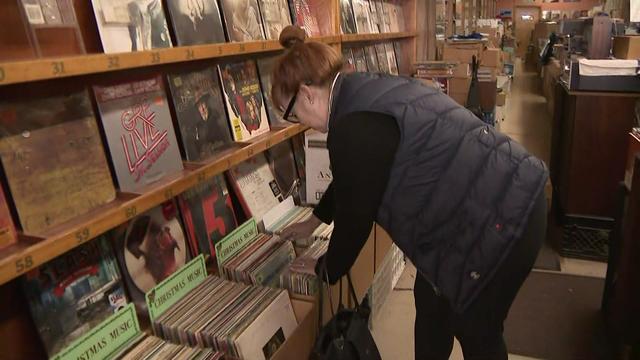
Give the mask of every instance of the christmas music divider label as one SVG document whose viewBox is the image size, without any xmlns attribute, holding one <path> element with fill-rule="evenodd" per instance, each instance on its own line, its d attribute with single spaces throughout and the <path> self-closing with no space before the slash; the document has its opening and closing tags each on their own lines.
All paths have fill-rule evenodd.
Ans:
<svg viewBox="0 0 640 360">
<path fill-rule="evenodd" d="M 55 360 L 95 360 L 110 359 L 117 353 L 126 347 L 130 341 L 138 337 L 141 331 L 135 311 L 135 307 L 133 303 L 129 303 L 122 309 L 91 330 L 52 358 Z"/>
<path fill-rule="evenodd" d="M 145 298 L 150 318 L 152 322 L 173 305 L 206 279 L 207 275 L 204 254 L 201 254 L 195 258 L 153 288 L 145 294 Z"/>
</svg>

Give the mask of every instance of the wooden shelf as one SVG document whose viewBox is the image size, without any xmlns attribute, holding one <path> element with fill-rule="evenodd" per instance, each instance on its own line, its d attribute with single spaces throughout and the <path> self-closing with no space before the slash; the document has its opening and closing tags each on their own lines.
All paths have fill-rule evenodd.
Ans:
<svg viewBox="0 0 640 360">
<path fill-rule="evenodd" d="M 240 55 L 244 55 L 281 50 L 282 48 L 278 42 L 274 40 L 267 41 L 241 42 L 168 48 L 155 50 L 112 54 L 94 54 L 57 58 L 47 58 L 32 60 L 0 63 L 0 85 L 5 85 L 43 80 L 124 70 L 158 65 L 201 60 Z M 340 35 L 311 38 L 313 40 L 331 44 L 340 43 Z"/>
<path fill-rule="evenodd" d="M 406 38 L 415 37 L 417 32 L 397 32 L 395 33 L 383 33 L 361 34 L 345 34 L 341 35 L 341 41 L 344 43 L 363 42 L 368 41 L 372 41 L 389 40 Z"/>
<path fill-rule="evenodd" d="M 306 130 L 307 127 L 297 124 L 286 128 L 276 129 L 247 143 L 239 143 L 240 149 L 227 151 L 206 163 L 198 164 L 186 163 L 183 173 L 154 186 L 142 195 L 120 193 L 115 201 L 69 222 L 50 230 L 46 233 L 33 236 L 22 235 L 19 243 L 0 252 L 0 284 L 3 284 L 56 257 L 112 229 L 137 215 L 179 195 L 186 190 L 219 174 L 255 155 Z"/>
</svg>

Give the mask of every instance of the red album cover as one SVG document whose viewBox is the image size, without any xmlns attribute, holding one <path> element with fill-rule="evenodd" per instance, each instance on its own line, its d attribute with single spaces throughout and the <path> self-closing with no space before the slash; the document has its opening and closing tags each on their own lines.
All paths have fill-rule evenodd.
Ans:
<svg viewBox="0 0 640 360">
<path fill-rule="evenodd" d="M 193 254 L 205 253 L 215 258 L 215 244 L 237 227 L 237 223 L 228 189 L 223 176 L 218 174 L 208 182 L 195 186 L 179 196 L 179 203 L 190 247 Z"/>
</svg>

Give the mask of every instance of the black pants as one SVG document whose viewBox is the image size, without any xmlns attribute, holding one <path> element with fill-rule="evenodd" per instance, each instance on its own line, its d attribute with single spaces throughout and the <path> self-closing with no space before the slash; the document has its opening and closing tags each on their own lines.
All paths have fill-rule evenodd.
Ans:
<svg viewBox="0 0 640 360">
<path fill-rule="evenodd" d="M 543 191 L 540 194 L 533 209 L 522 237 L 517 242 L 490 282 L 463 314 L 454 314 L 448 301 L 443 297 L 437 295 L 429 283 L 419 274 L 415 278 L 414 294 L 416 307 L 415 336 L 415 360 L 447 360 L 452 350 L 454 336 L 459 340 L 465 359 L 500 360 L 508 360 L 507 352 L 503 337 L 503 323 L 519 289 L 531 270 L 546 234 L 546 203 Z"/>
</svg>

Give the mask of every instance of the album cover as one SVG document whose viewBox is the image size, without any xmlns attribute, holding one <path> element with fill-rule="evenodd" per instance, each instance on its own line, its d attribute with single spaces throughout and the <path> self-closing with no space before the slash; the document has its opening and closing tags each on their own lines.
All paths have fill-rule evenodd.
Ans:
<svg viewBox="0 0 640 360">
<path fill-rule="evenodd" d="M 177 46 L 185 46 L 225 42 L 225 36 L 217 0 L 167 0 L 168 8 L 176 40 Z"/>
<path fill-rule="evenodd" d="M 268 39 L 274 40 L 278 40 L 281 32 L 285 27 L 292 24 L 289 7 L 287 1 L 288 0 L 260 0 L 260 8 L 264 25 L 265 34 Z"/>
<path fill-rule="evenodd" d="M 292 4 L 291 12 L 295 14 L 295 24 L 305 30 L 307 36 L 312 37 L 322 36 L 318 23 L 318 20 L 312 12 L 309 6 L 308 0 L 291 0 Z"/>
<path fill-rule="evenodd" d="M 370 72 L 379 72 L 381 71 L 379 66 L 375 48 L 373 45 L 369 45 L 364 47 L 366 61 L 368 70 Z"/>
<path fill-rule="evenodd" d="M 231 200 L 224 176 L 220 174 L 208 181 L 195 186 L 179 196 L 179 202 L 192 254 L 198 254 L 203 253 L 215 258 L 215 244 L 236 228 L 237 224 Z"/>
<path fill-rule="evenodd" d="M 117 178 L 120 190 L 125 192 L 138 193 L 151 184 L 184 170 L 165 93 L 162 77 L 158 75 L 143 80 L 107 86 L 97 86 L 93 87 Z"/>
<path fill-rule="evenodd" d="M 345 63 L 346 69 L 349 71 L 356 71 L 355 60 L 351 49 L 343 47 L 342 49 L 342 53 L 343 59 Z"/>
<path fill-rule="evenodd" d="M 384 46 L 387 59 L 387 63 L 389 64 L 389 73 L 393 75 L 399 75 L 398 66 L 395 53 L 393 44 L 391 43 L 385 43 Z"/>
<path fill-rule="evenodd" d="M 246 216 L 249 217 L 254 217 L 257 222 L 262 221 L 262 217 L 270 210 L 277 205 L 283 200 L 282 192 L 266 159 L 265 154 L 259 154 L 241 163 L 229 171 L 229 175 L 230 181 L 240 201 Z"/>
<path fill-rule="evenodd" d="M 396 62 L 399 70 L 404 63 L 404 61 L 402 47 L 401 43 L 398 41 L 394 41 L 393 43 L 393 47 L 395 54 L 395 55 Z"/>
<path fill-rule="evenodd" d="M 307 202 L 306 199 L 306 182 L 305 163 L 304 140 L 302 135 L 298 135 L 291 138 L 292 147 L 298 176 L 300 181 L 300 186 L 298 190 L 298 195 L 300 200 L 299 204 L 303 204 Z"/>
<path fill-rule="evenodd" d="M 229 41 L 235 42 L 239 42 L 260 40 L 264 40 L 265 36 L 263 30 L 261 17 L 257 0 L 221 0 L 221 3 L 224 15 L 224 20 L 227 31 L 229 37 Z"/>
<path fill-rule="evenodd" d="M 91 0 L 104 52 L 112 53 L 151 50 L 151 49 L 172 47 L 172 45 L 164 10 L 162 0 Z"/>
<path fill-rule="evenodd" d="M 367 64 L 364 52 L 364 49 L 361 47 L 356 47 L 352 49 L 352 50 L 356 71 L 361 72 L 367 72 Z"/>
<path fill-rule="evenodd" d="M 16 207 L 19 221 L 25 233 L 35 235 L 42 234 L 52 227 L 73 219 L 115 199 L 115 191 L 88 92 L 85 90 L 69 94 L 26 100 L 5 101 L 0 103 L 0 156 L 13 201 Z"/>
<path fill-rule="evenodd" d="M 379 33 L 383 32 L 383 14 L 378 14 L 378 8 L 374 0 L 366 0 L 369 6 L 370 15 L 370 19 L 371 29 L 373 33 Z"/>
<path fill-rule="evenodd" d="M 289 141 L 284 141 L 268 149 L 267 154 L 267 158 L 270 167 L 275 177 L 277 183 L 279 187 L 285 194 L 289 192 L 298 178 L 298 174 L 291 144 Z M 293 193 L 295 200 L 300 200 L 296 193 Z"/>
<path fill-rule="evenodd" d="M 341 27 L 342 33 L 347 34 L 352 34 L 356 33 L 356 25 L 352 5 L 352 0 L 340 0 L 341 20 Z"/>
<path fill-rule="evenodd" d="M 390 32 L 389 23 L 390 20 L 388 16 L 388 12 L 385 16 L 385 9 L 384 11 L 385 6 L 383 0 L 369 0 L 371 6 L 375 6 L 378 18 L 378 22 L 379 28 L 381 33 L 386 33 Z"/>
<path fill-rule="evenodd" d="M 262 91 L 266 104 L 267 111 L 271 127 L 286 127 L 292 124 L 281 118 L 280 112 L 276 112 L 273 104 L 271 95 L 272 79 L 272 75 L 273 67 L 277 58 L 278 57 L 263 57 L 258 59 L 257 62 Z"/>
<path fill-rule="evenodd" d="M 125 306 L 127 302 L 120 274 L 108 238 L 103 235 L 89 242 L 79 246 L 27 273 L 21 280 L 25 295 L 29 304 L 32 316 L 49 356 L 52 357 L 111 315 Z"/>
<path fill-rule="evenodd" d="M 372 33 L 370 11 L 368 2 L 365 0 L 352 0 L 353 10 L 356 23 L 357 32 L 361 34 Z"/>
<path fill-rule="evenodd" d="M 270 130 L 264 102 L 257 72 L 257 68 L 255 60 L 250 59 L 239 62 L 219 65 L 218 68 L 223 87 L 226 105 L 233 136 L 235 141 L 246 141 L 268 132 Z"/>
<path fill-rule="evenodd" d="M 7 247 L 17 242 L 17 235 L 15 227 L 7 201 L 7 199 L 1 186 L 0 187 L 0 249 Z"/>
<path fill-rule="evenodd" d="M 376 55 L 378 60 L 378 64 L 380 68 L 380 72 L 389 73 L 391 72 L 389 61 L 387 57 L 386 48 L 385 50 L 384 44 L 379 43 L 375 45 Z"/>
<path fill-rule="evenodd" d="M 224 107 L 224 103 L 220 89 L 220 83 L 216 68 L 212 67 L 203 70 L 184 73 L 169 74 L 168 78 L 178 125 L 186 160 L 195 162 L 205 160 L 230 144 L 232 140 Z"/>
<path fill-rule="evenodd" d="M 191 257 L 189 251 L 183 228 L 178 215 L 178 209 L 174 200 L 171 200 L 151 209 L 114 229 L 113 234 L 115 241 L 115 251 L 132 300 L 135 304 L 139 315 L 148 316 L 144 294 L 186 264 Z"/>
</svg>

